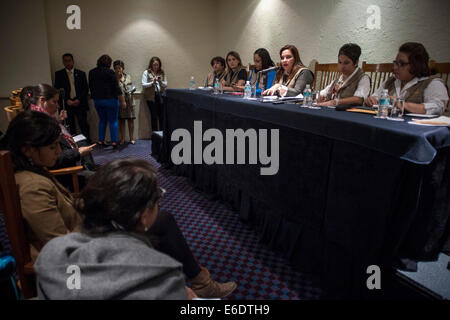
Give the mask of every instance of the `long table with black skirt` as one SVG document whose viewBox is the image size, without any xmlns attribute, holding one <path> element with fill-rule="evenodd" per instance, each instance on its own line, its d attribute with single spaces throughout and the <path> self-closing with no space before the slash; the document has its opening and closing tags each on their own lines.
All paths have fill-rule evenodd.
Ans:
<svg viewBox="0 0 450 320">
<path fill-rule="evenodd" d="M 372 271 L 368 272 L 368 266 L 379 265 L 382 273 L 391 268 L 397 258 L 407 258 L 423 261 L 436 259 L 448 234 L 450 206 L 450 131 L 448 127 L 421 126 L 375 118 L 368 114 L 341 112 L 328 108 L 315 109 L 302 108 L 297 104 L 276 104 L 245 100 L 241 96 L 217 95 L 199 90 L 169 89 L 166 93 L 164 104 L 164 135 L 161 161 L 178 174 L 187 176 L 198 189 L 216 196 L 237 210 L 242 220 L 254 226 L 262 242 L 283 253 L 298 271 L 320 273 L 323 298 L 372 298 L 376 290 L 369 290 L 366 283 Z M 211 128 L 219 129 L 225 138 L 225 129 L 279 129 L 279 172 L 274 175 L 260 175 L 261 164 L 184 164 L 174 165 L 171 158 L 171 150 L 179 141 L 170 141 L 173 131 L 180 128 L 188 130 L 194 141 L 194 121 L 201 121 L 203 132 Z M 203 142 L 204 147 L 211 142 Z"/>
</svg>

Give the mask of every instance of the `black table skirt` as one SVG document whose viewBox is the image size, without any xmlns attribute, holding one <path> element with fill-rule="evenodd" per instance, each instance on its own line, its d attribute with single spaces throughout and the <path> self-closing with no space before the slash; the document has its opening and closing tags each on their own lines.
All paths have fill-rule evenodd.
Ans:
<svg viewBox="0 0 450 320">
<path fill-rule="evenodd" d="M 365 298 L 373 293 L 366 289 L 367 266 L 378 265 L 384 270 L 391 267 L 395 258 L 404 257 L 420 260 L 435 260 L 447 236 L 450 207 L 450 147 L 440 148 L 430 165 L 419 165 L 358 144 L 322 136 L 295 128 L 230 113 L 204 108 L 180 95 L 172 97 L 169 91 L 165 100 L 165 128 L 161 160 L 177 174 L 188 177 L 197 188 L 222 200 L 240 213 L 240 219 L 255 226 L 262 242 L 284 253 L 295 267 L 304 272 L 320 273 L 325 298 Z M 172 131 L 179 128 L 187 129 L 193 137 L 193 126 L 195 120 L 202 120 L 203 131 L 214 127 L 222 132 L 229 128 L 279 129 L 280 135 L 279 173 L 270 177 L 260 175 L 260 165 L 174 165 L 171 161 L 171 149 L 177 143 L 170 140 Z"/>
</svg>

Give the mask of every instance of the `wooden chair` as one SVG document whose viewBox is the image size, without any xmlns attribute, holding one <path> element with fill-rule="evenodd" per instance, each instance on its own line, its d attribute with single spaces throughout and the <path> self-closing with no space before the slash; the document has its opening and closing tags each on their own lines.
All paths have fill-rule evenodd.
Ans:
<svg viewBox="0 0 450 320">
<path fill-rule="evenodd" d="M 25 231 L 20 202 L 19 194 L 15 179 L 11 158 L 9 151 L 0 151 L 0 172 L 3 172 L 0 176 L 0 205 L 3 211 L 5 223 L 14 256 L 16 260 L 16 269 L 19 276 L 20 284 L 24 298 L 28 299 L 37 296 L 36 288 L 35 275 L 33 265 L 30 255 L 30 248 L 25 236 Z"/>
<path fill-rule="evenodd" d="M 73 166 L 75 167 L 70 167 L 54 170 L 49 170 L 50 174 L 54 176 L 63 175 L 68 175 L 70 174 L 72 178 L 73 188 L 74 194 L 78 194 L 80 190 L 79 189 L 79 182 L 77 174 L 83 171 L 83 166 Z"/>
<path fill-rule="evenodd" d="M 378 89 L 382 84 L 385 81 L 392 75 L 393 71 L 393 63 L 385 63 L 373 64 L 369 64 L 364 61 L 362 64 L 362 70 L 370 76 L 371 80 L 371 90 L 369 95 L 372 95 L 376 89 Z"/>
<path fill-rule="evenodd" d="M 318 91 L 322 90 L 334 80 L 338 78 L 339 77 L 339 73 L 337 65 L 337 63 L 320 64 L 317 62 L 315 63 L 314 74 L 314 84 L 313 89 Z M 319 77 L 319 73 L 320 71 L 320 75 Z"/>
</svg>

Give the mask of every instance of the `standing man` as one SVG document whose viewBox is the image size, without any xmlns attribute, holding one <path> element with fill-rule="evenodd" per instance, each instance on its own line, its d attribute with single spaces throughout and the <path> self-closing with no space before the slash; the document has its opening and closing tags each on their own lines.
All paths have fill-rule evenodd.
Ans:
<svg viewBox="0 0 450 320">
<path fill-rule="evenodd" d="M 70 132 L 75 135 L 76 131 L 76 126 L 75 119 L 76 117 L 82 133 L 86 138 L 90 142 L 90 134 L 89 125 L 87 119 L 87 111 L 89 110 L 88 97 L 88 87 L 87 78 L 85 72 L 74 68 L 74 62 L 73 55 L 69 53 L 63 54 L 63 64 L 65 68 L 56 72 L 55 73 L 55 88 L 60 89 L 64 89 L 65 93 L 64 98 L 64 102 L 67 110 L 68 120 L 70 128 Z"/>
</svg>

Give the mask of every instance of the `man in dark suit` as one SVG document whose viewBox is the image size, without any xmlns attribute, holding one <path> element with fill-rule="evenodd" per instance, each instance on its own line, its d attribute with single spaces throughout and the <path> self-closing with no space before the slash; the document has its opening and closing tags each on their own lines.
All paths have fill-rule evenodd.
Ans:
<svg viewBox="0 0 450 320">
<path fill-rule="evenodd" d="M 55 73 L 55 80 L 54 87 L 58 89 L 64 89 L 65 93 L 64 98 L 64 102 L 66 107 L 71 134 L 76 134 L 76 127 L 75 118 L 77 119 L 81 132 L 90 142 L 90 136 L 89 125 L 87 119 L 87 111 L 89 110 L 88 97 L 88 84 L 85 72 L 74 68 L 74 62 L 73 55 L 69 53 L 63 54 L 63 63 L 65 68 L 56 72 Z"/>
</svg>

